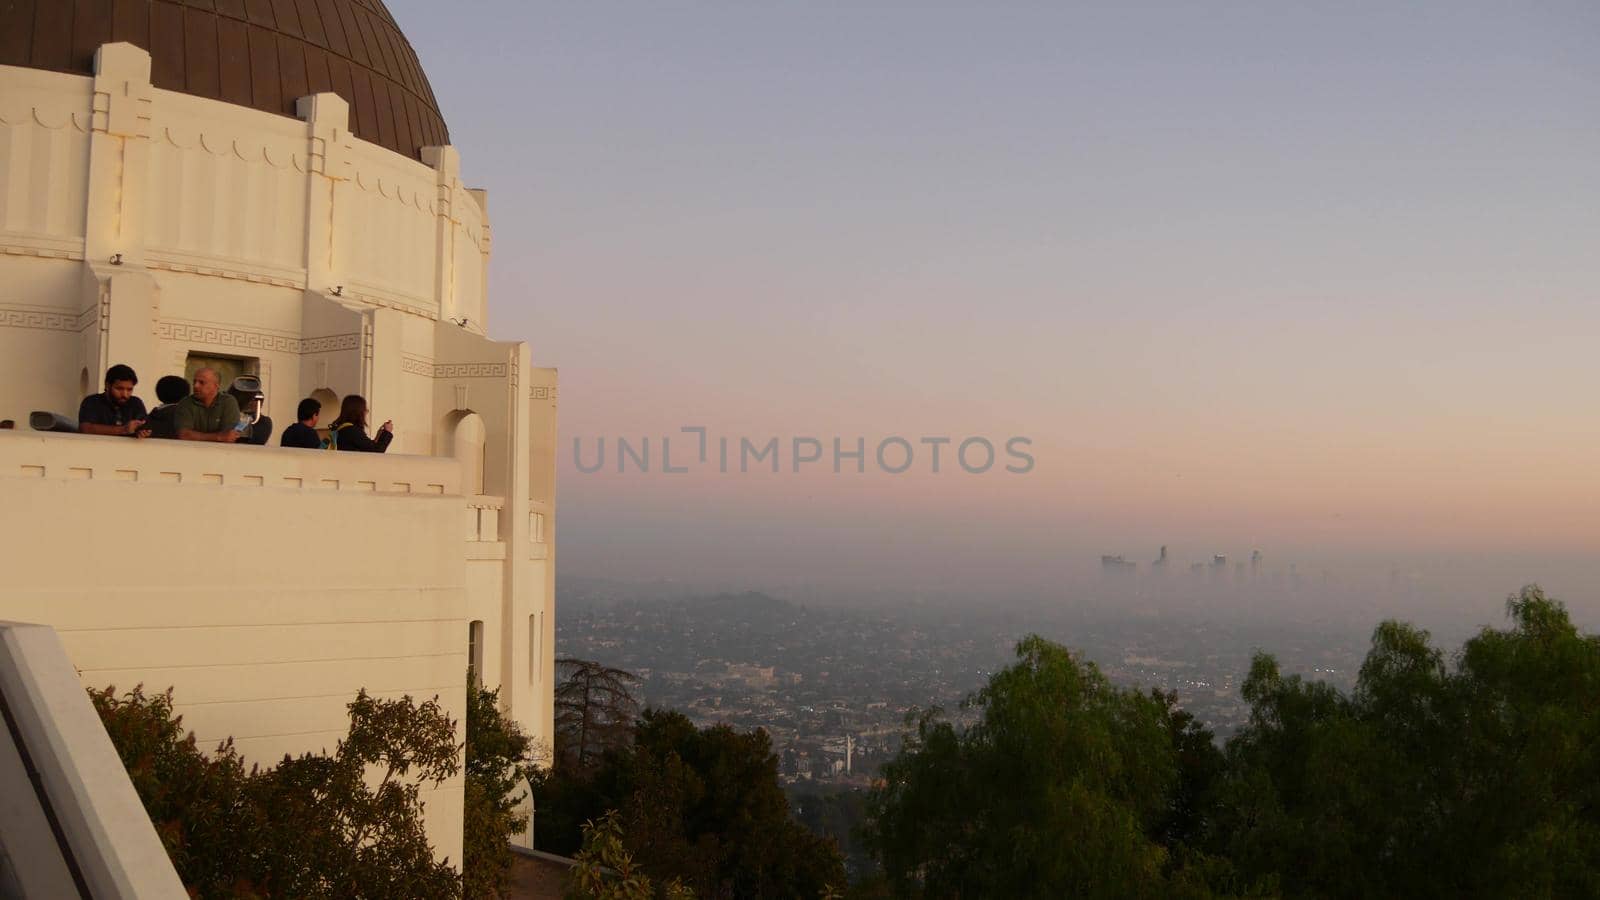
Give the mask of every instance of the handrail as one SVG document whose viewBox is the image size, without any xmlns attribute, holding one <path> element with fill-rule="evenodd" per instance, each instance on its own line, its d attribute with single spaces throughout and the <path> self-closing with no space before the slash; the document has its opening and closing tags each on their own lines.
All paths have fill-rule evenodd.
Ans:
<svg viewBox="0 0 1600 900">
<path fill-rule="evenodd" d="M 0 621 L 0 707 L 6 712 L 0 728 L 0 778 L 9 798 L 0 814 L 0 846 L 16 867 L 9 873 L 24 896 L 127 898 L 180 898 L 187 896 L 162 844 L 55 631 L 47 626 Z"/>
</svg>

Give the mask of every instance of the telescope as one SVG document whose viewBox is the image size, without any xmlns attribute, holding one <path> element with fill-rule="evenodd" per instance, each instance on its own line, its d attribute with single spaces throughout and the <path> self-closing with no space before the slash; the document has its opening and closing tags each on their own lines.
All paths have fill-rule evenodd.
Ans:
<svg viewBox="0 0 1600 900">
<path fill-rule="evenodd" d="M 252 425 L 260 420 L 265 399 L 261 381 L 256 375 L 242 375 L 235 378 L 228 388 L 228 392 L 235 398 L 241 411 L 250 413 Z"/>
<path fill-rule="evenodd" d="M 34 411 L 29 413 L 29 425 L 33 430 L 47 432 L 70 433 L 78 433 L 78 422 L 70 417 L 57 413 L 46 411 Z"/>
<path fill-rule="evenodd" d="M 248 417 L 248 432 L 241 442 L 256 445 L 265 445 L 274 429 L 272 419 L 264 414 L 265 398 L 262 383 L 259 377 L 254 375 L 241 375 L 234 379 L 228 389 L 228 393 L 236 399 L 241 413 L 241 419 Z"/>
</svg>

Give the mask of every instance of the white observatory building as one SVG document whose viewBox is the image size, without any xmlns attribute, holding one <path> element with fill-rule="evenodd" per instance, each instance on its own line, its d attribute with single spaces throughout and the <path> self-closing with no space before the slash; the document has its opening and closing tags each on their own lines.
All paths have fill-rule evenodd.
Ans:
<svg viewBox="0 0 1600 900">
<path fill-rule="evenodd" d="M 552 738 L 556 372 L 535 366 L 528 344 L 487 339 L 488 196 L 470 187 L 418 58 L 380 0 L 108 0 L 93 3 L 31 0 L 0 4 L 0 417 L 18 425 L 0 432 L 0 619 L 53 625 L 86 686 L 174 690 L 175 705 L 204 748 L 230 736 L 248 760 L 269 765 L 284 755 L 332 748 L 347 728 L 346 705 L 361 687 L 380 697 L 439 695 L 454 718 L 463 719 L 469 662 L 536 740 Z M 396 440 L 384 455 L 251 446 L 35 432 L 26 423 L 36 409 L 71 414 L 117 362 L 137 370 L 139 396 L 153 408 L 156 379 L 208 367 L 258 377 L 279 433 L 304 397 L 321 399 L 325 427 L 347 393 L 369 400 L 373 424 L 393 419 Z M 461 779 L 426 794 L 429 834 L 440 854 L 461 860 Z"/>
</svg>

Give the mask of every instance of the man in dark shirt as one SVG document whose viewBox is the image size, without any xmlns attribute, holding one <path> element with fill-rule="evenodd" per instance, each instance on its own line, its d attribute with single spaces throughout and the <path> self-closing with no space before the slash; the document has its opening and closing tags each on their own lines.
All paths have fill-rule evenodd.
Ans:
<svg viewBox="0 0 1600 900">
<path fill-rule="evenodd" d="M 297 422 L 286 428 L 282 434 L 280 442 L 282 447 L 317 449 L 322 448 L 322 440 L 314 429 L 320 416 L 321 403 L 315 399 L 307 398 L 300 401 L 297 410 Z"/>
<path fill-rule="evenodd" d="M 193 377 L 193 393 L 177 404 L 174 421 L 178 439 L 186 440 L 234 443 L 241 437 L 239 407 L 233 396 L 220 390 L 220 377 L 216 370 L 206 367 L 198 370 Z"/>
<path fill-rule="evenodd" d="M 190 392 L 190 385 L 182 376 L 168 375 L 160 378 L 156 384 L 156 392 L 160 405 L 150 411 L 147 425 L 151 431 L 151 436 L 156 438 L 177 439 L 175 420 L 176 407 Z"/>
<path fill-rule="evenodd" d="M 145 426 L 147 415 L 143 402 L 133 394 L 138 379 L 132 367 L 123 364 L 117 364 L 108 369 L 105 376 L 105 391 L 84 398 L 79 407 L 78 417 L 80 433 L 103 435 L 130 436 L 143 439 L 151 434 Z"/>
</svg>

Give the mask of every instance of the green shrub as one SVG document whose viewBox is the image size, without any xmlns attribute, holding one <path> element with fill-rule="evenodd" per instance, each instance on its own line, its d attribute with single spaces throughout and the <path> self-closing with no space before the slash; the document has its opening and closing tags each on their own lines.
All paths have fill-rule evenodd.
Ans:
<svg viewBox="0 0 1600 900">
<path fill-rule="evenodd" d="M 623 829 L 617 812 L 613 810 L 596 820 L 586 822 L 582 827 L 583 843 L 575 858 L 576 864 L 568 873 L 564 895 L 565 900 L 695 900 L 695 893 L 675 877 L 659 885 L 641 871 L 624 845 Z"/>
<path fill-rule="evenodd" d="M 247 769 L 229 740 L 207 757 L 172 712 L 171 690 L 149 697 L 138 687 L 119 698 L 111 687 L 89 694 L 185 886 L 197 897 L 409 898 L 458 896 L 462 881 L 448 861 L 437 861 L 422 828 L 421 785 L 441 783 L 459 772 L 455 727 L 435 699 L 418 704 L 410 698 L 377 701 L 362 691 L 350 705 L 350 730 L 334 752 L 284 758 L 276 767 Z"/>
<path fill-rule="evenodd" d="M 514 720 L 499 712 L 498 693 L 476 686 L 476 680 L 469 671 L 464 812 L 464 895 L 468 898 L 494 898 L 504 887 L 513 858 L 508 839 L 528 826 L 527 817 L 516 815 L 515 808 L 527 795 L 527 786 L 537 775 L 534 744 Z"/>
</svg>

